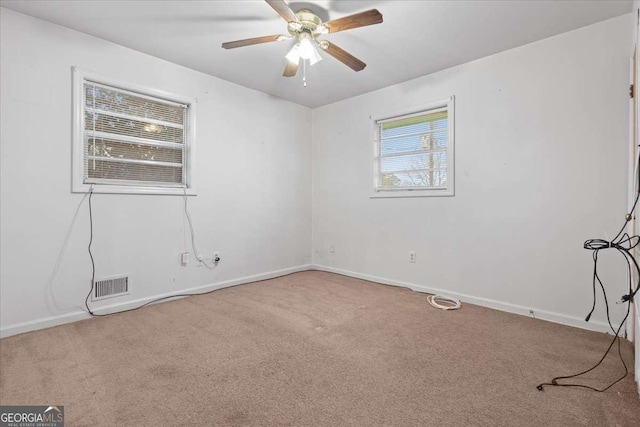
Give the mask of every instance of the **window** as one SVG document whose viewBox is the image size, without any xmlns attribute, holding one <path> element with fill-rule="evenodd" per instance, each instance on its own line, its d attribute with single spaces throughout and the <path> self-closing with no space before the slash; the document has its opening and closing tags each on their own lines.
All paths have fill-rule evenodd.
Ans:
<svg viewBox="0 0 640 427">
<path fill-rule="evenodd" d="M 194 100 L 108 79 L 74 67 L 74 137 L 73 192 L 87 192 L 92 185 L 95 192 L 122 193 L 183 194 L 193 194 L 192 165 L 192 156 L 194 145 Z"/>
<path fill-rule="evenodd" d="M 454 169 L 453 102 L 452 98 L 421 108 L 421 111 L 375 120 L 376 132 L 374 159 L 374 197 L 450 196 L 454 194 Z"/>
</svg>

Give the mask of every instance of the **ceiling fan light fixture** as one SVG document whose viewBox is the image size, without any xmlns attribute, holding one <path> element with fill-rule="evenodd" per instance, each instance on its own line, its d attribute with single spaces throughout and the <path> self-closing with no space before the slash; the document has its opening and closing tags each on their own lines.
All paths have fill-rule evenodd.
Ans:
<svg viewBox="0 0 640 427">
<path fill-rule="evenodd" d="M 311 57 L 309 59 L 310 65 L 314 65 L 315 64 L 323 59 L 315 47 L 314 46 Z"/>
<path fill-rule="evenodd" d="M 304 59 L 308 59 L 310 61 L 310 65 L 313 65 L 323 59 L 319 54 L 315 46 L 314 46 L 309 38 L 304 38 L 299 42 L 299 47 L 300 57 Z"/>
<path fill-rule="evenodd" d="M 309 64 L 313 65 L 323 59 L 309 38 L 302 38 L 300 42 L 295 44 L 286 56 L 286 59 L 290 62 L 298 64 L 300 58 L 309 60 Z"/>
<path fill-rule="evenodd" d="M 315 49 L 308 38 L 302 38 L 299 43 L 299 46 L 300 56 L 305 59 L 310 59 Z"/>
<path fill-rule="evenodd" d="M 300 47 L 299 43 L 296 43 L 291 50 L 287 53 L 286 58 L 289 62 L 297 64 L 299 61 L 301 56 L 300 51 Z"/>
</svg>

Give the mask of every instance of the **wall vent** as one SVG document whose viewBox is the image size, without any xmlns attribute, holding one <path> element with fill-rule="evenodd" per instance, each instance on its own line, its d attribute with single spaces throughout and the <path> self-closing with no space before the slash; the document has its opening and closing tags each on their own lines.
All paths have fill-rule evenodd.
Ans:
<svg viewBox="0 0 640 427">
<path fill-rule="evenodd" d="M 129 276 L 117 276 L 115 277 L 104 278 L 96 281 L 95 280 L 92 295 L 92 301 L 95 301 L 129 294 Z"/>
</svg>

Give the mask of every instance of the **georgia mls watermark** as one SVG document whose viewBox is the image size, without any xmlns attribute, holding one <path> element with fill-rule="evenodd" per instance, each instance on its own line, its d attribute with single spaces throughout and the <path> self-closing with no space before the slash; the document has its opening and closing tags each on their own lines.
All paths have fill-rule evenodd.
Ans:
<svg viewBox="0 0 640 427">
<path fill-rule="evenodd" d="M 64 427 L 64 406 L 0 406 L 0 427 Z"/>
</svg>

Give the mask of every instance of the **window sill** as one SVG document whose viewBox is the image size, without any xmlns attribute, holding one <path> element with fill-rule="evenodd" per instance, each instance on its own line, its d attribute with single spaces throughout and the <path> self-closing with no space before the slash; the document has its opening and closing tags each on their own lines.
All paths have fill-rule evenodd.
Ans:
<svg viewBox="0 0 640 427">
<path fill-rule="evenodd" d="M 451 189 L 447 189 L 445 190 L 386 190 L 374 191 L 370 196 L 370 198 L 401 198 L 424 197 L 450 197 L 454 196 L 454 191 Z"/>
<path fill-rule="evenodd" d="M 143 187 L 133 186 L 104 185 L 94 185 L 93 189 L 93 193 L 108 194 L 129 194 L 152 195 L 173 195 L 184 196 L 185 192 L 184 188 Z M 84 184 L 79 186 L 74 186 L 71 193 L 90 193 L 91 185 Z M 188 188 L 186 191 L 186 196 L 196 196 L 197 194 L 194 188 Z"/>
</svg>

